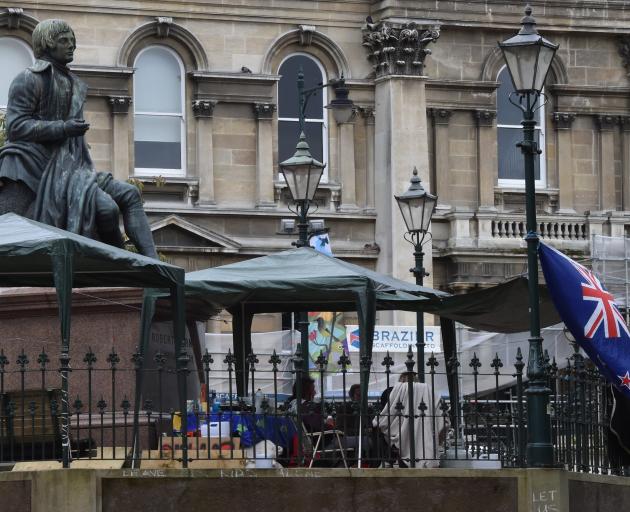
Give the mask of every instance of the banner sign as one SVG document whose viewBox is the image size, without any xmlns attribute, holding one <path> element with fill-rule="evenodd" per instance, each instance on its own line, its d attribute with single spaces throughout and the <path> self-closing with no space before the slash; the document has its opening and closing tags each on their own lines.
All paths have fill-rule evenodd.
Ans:
<svg viewBox="0 0 630 512">
<path fill-rule="evenodd" d="M 398 326 L 376 325 L 374 331 L 373 352 L 407 352 L 410 344 L 415 353 L 415 347 L 417 332 L 417 326 Z M 424 330 L 425 344 L 425 353 L 429 353 L 433 352 L 438 353 L 442 353 L 441 332 L 440 326 L 425 326 Z M 359 325 L 346 325 L 346 334 L 347 344 L 350 352 L 359 352 L 360 346 Z"/>
</svg>

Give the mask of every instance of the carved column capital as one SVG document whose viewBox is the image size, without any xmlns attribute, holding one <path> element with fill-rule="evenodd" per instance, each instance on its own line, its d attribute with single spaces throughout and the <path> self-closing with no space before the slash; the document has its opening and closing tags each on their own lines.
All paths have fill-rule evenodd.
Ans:
<svg viewBox="0 0 630 512">
<path fill-rule="evenodd" d="M 476 121 L 478 127 L 492 127 L 497 114 L 496 110 L 490 110 L 481 109 L 473 111 L 473 115 Z"/>
<path fill-rule="evenodd" d="M 554 123 L 557 130 L 568 130 L 571 128 L 572 124 L 576 117 L 576 114 L 568 112 L 552 112 L 552 120 Z"/>
<path fill-rule="evenodd" d="M 253 109 L 254 113 L 257 119 L 262 120 L 271 120 L 275 111 L 277 110 L 277 106 L 272 103 L 253 103 Z"/>
<path fill-rule="evenodd" d="M 622 35 L 619 39 L 618 49 L 624 65 L 629 76 L 630 74 L 630 36 L 626 35 Z"/>
<path fill-rule="evenodd" d="M 453 112 L 452 110 L 440 108 L 430 108 L 427 109 L 429 116 L 434 119 L 435 124 L 440 125 L 448 125 Z"/>
<path fill-rule="evenodd" d="M 369 17 L 368 22 L 362 27 L 363 37 L 363 46 L 368 50 L 368 59 L 372 64 L 377 77 L 397 74 L 404 75 L 420 76 L 424 74 L 424 63 L 426 56 L 430 54 L 431 50 L 427 49 L 428 44 L 437 40 L 440 34 L 438 26 L 428 27 L 423 27 L 412 21 L 401 23 L 394 23 L 387 21 L 381 21 L 374 24 Z"/>
<path fill-rule="evenodd" d="M 630 131 L 630 116 L 619 116 L 619 122 L 621 126 L 622 131 L 626 132 Z"/>
<path fill-rule="evenodd" d="M 617 125 L 619 121 L 619 117 L 614 115 L 604 114 L 597 114 L 596 119 L 597 125 L 600 131 L 610 131 L 614 130 Z"/>
<path fill-rule="evenodd" d="M 195 118 L 212 118 L 214 109 L 218 101 L 213 100 L 203 99 L 197 99 L 192 101 L 192 106 L 193 114 Z"/>
<path fill-rule="evenodd" d="M 132 101 L 131 96 L 109 96 L 108 101 L 112 114 L 128 114 L 130 105 Z"/>
<path fill-rule="evenodd" d="M 374 124 L 375 120 L 375 108 L 372 106 L 358 106 L 357 109 L 361 117 L 365 119 L 367 124 Z"/>
</svg>

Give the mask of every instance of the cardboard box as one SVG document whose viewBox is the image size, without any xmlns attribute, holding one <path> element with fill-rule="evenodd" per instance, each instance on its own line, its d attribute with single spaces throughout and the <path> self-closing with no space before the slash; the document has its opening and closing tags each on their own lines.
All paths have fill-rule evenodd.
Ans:
<svg viewBox="0 0 630 512">
<path fill-rule="evenodd" d="M 212 451 L 226 451 L 229 453 L 231 448 L 236 451 L 240 449 L 240 437 L 234 437 L 230 438 L 229 435 L 220 437 L 187 437 L 188 451 L 195 451 L 199 448 L 199 452 L 207 452 L 209 446 Z M 181 450 L 183 437 L 162 436 L 161 441 L 162 450 Z"/>
</svg>

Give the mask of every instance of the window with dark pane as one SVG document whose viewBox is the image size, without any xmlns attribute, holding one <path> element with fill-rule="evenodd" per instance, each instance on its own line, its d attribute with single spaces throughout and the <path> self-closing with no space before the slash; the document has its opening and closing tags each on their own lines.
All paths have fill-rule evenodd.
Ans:
<svg viewBox="0 0 630 512">
<path fill-rule="evenodd" d="M 515 145 L 523 140 L 523 131 L 521 123 L 524 114 L 519 108 L 510 102 L 510 94 L 513 101 L 518 101 L 518 96 L 512 94 L 514 91 L 507 67 L 504 67 L 499 74 L 498 79 L 500 85 L 497 91 L 497 140 L 499 185 L 510 186 L 524 186 L 524 160 L 521 150 Z M 544 123 L 540 123 L 543 118 L 543 109 L 541 108 L 534 113 L 537 124 L 535 131 L 535 139 L 543 152 L 535 161 L 535 178 L 538 185 L 544 185 L 544 173 L 541 169 L 541 164 L 544 165 Z"/>
<path fill-rule="evenodd" d="M 303 70 L 305 90 L 316 87 L 326 80 L 322 66 L 314 57 L 306 54 L 293 54 L 283 61 L 278 72 L 281 76 L 278 87 L 278 161 L 281 162 L 293 156 L 299 136 L 299 104 L 297 90 L 297 81 L 299 70 Z M 325 89 L 318 91 L 309 98 L 305 114 L 305 124 L 304 129 L 313 157 L 325 163 L 327 159 L 327 126 L 324 106 L 327 102 Z"/>
<path fill-rule="evenodd" d="M 177 54 L 168 48 L 159 46 L 152 46 L 140 52 L 135 62 L 134 87 L 134 132 L 135 166 L 136 172 L 140 173 L 174 175 L 184 173 L 185 130 L 183 76 L 183 66 Z"/>
</svg>

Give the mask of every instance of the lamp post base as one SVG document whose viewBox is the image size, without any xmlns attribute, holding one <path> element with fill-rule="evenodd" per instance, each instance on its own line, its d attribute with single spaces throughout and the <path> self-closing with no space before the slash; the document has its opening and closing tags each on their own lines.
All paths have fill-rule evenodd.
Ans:
<svg viewBox="0 0 630 512">
<path fill-rule="evenodd" d="M 547 468 L 554 467 L 553 456 L 553 447 L 551 444 L 539 443 L 528 443 L 527 448 L 527 455 L 528 467 L 532 467 Z"/>
</svg>

